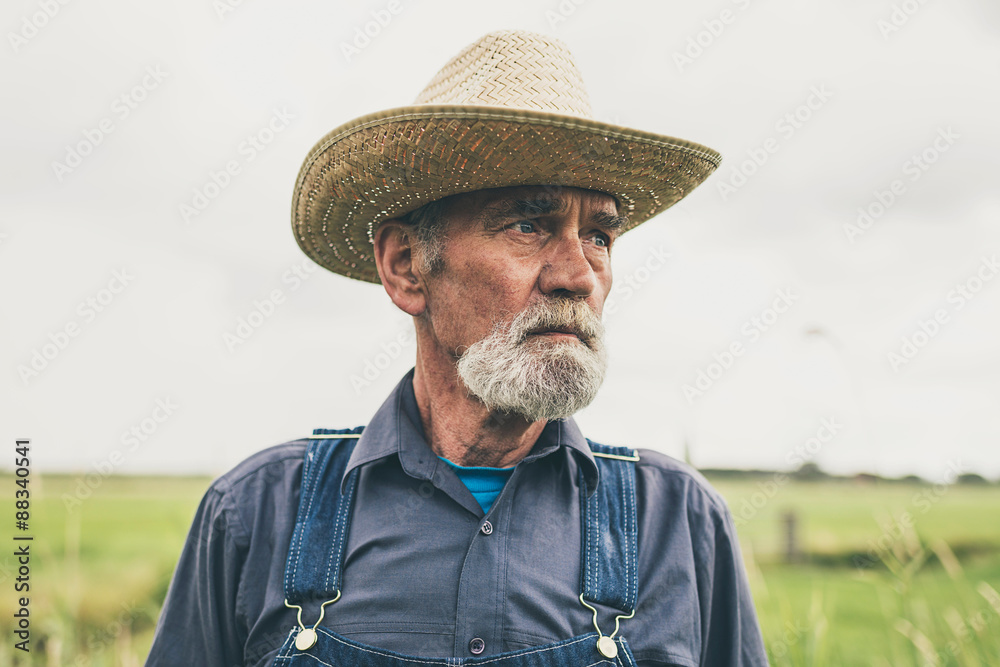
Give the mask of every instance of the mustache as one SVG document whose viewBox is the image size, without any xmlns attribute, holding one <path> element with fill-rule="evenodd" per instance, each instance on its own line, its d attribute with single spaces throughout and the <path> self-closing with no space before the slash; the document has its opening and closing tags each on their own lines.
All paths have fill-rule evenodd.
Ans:
<svg viewBox="0 0 1000 667">
<path fill-rule="evenodd" d="M 509 335 L 515 343 L 521 343 L 530 335 L 550 331 L 556 331 L 574 334 L 587 346 L 593 348 L 595 342 L 600 340 L 604 333 L 604 327 L 599 317 L 588 304 L 582 301 L 560 298 L 555 299 L 549 298 L 534 303 L 516 316 L 510 323 Z"/>
</svg>

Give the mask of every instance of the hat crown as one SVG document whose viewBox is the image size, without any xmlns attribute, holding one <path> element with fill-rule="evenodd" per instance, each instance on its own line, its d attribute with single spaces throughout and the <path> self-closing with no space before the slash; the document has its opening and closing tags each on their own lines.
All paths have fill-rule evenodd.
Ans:
<svg viewBox="0 0 1000 667">
<path fill-rule="evenodd" d="M 541 111 L 592 118 L 590 103 L 580 74 L 566 45 L 554 38 L 526 31 L 496 31 L 488 34 L 467 47 L 440 70 L 415 100 L 416 104 L 447 104 L 488 106 Z"/>
</svg>

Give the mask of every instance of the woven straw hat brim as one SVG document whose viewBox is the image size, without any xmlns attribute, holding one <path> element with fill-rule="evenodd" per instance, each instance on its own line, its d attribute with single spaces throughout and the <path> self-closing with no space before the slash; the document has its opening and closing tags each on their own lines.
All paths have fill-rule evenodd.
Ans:
<svg viewBox="0 0 1000 667">
<path fill-rule="evenodd" d="M 722 161 L 718 152 L 696 143 L 573 116 L 538 111 L 467 105 L 421 105 L 402 107 L 360 117 L 331 131 L 311 149 L 298 175 L 292 205 L 293 230 L 299 246 L 316 264 L 351 278 L 379 284 L 371 239 L 378 224 L 450 195 L 491 188 L 530 185 L 570 186 L 600 191 L 616 197 L 629 221 L 625 232 L 677 203 L 710 175 Z"/>
</svg>

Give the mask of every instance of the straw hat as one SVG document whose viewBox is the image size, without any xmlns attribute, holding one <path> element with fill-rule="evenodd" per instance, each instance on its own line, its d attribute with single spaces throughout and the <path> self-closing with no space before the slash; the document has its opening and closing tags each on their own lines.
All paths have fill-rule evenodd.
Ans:
<svg viewBox="0 0 1000 667">
<path fill-rule="evenodd" d="M 572 186 L 604 192 L 617 198 L 632 228 L 677 203 L 710 175 L 722 160 L 717 152 L 695 143 L 593 120 L 586 90 L 566 45 L 554 38 L 523 31 L 499 31 L 483 36 L 444 66 L 411 105 L 363 116 L 334 129 L 315 145 L 306 158 L 297 179 L 292 206 L 292 225 L 298 244 L 317 264 L 347 277 L 379 283 L 373 254 L 372 235 L 381 221 L 408 213 L 434 200 L 469 191 L 519 185 Z"/>
</svg>

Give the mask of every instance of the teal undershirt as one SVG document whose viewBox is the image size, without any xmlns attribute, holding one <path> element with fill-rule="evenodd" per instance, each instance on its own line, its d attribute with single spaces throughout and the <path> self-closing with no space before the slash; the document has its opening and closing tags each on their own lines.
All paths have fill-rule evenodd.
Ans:
<svg viewBox="0 0 1000 667">
<path fill-rule="evenodd" d="M 469 467 L 457 465 L 445 458 L 439 456 L 456 474 L 487 514 L 512 473 L 514 468 L 500 468 L 473 466 Z"/>
</svg>

